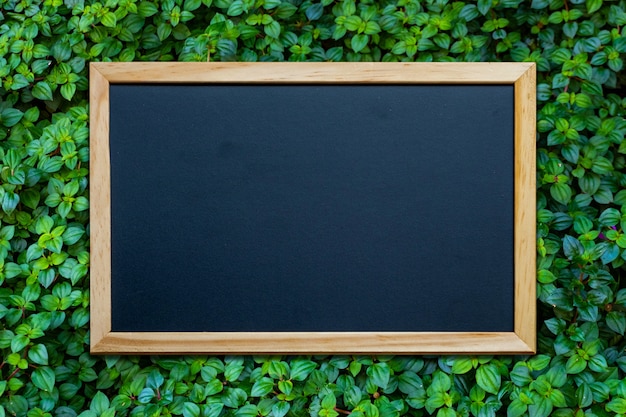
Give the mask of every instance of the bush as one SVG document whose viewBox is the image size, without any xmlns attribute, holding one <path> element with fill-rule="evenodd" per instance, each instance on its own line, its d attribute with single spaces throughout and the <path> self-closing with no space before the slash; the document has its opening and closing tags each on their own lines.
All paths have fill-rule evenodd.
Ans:
<svg viewBox="0 0 626 417">
<path fill-rule="evenodd" d="M 291 0 L 105 0 L 3 0 L 0 12 L 0 319 L 0 416 L 64 417 L 181 415 L 185 417 L 321 416 L 388 417 L 403 415 L 471 416 L 602 416 L 626 414 L 626 290 L 624 282 L 626 255 L 626 133 L 623 61 L 626 50 L 626 0 L 480 0 L 473 2 L 438 0 L 329 1 Z M 540 313 L 539 354 L 531 357 L 406 356 L 220 357 L 93 357 L 88 354 L 88 153 L 87 62 L 92 61 L 207 61 L 221 61 L 532 61 L 538 64 L 538 184 L 538 304 Z"/>
</svg>

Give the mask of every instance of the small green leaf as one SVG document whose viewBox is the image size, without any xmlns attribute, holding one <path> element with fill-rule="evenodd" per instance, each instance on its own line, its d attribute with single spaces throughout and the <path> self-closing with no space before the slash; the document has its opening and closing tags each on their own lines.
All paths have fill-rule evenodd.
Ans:
<svg viewBox="0 0 626 417">
<path fill-rule="evenodd" d="M 525 414 L 527 410 L 527 404 L 526 404 L 518 398 L 518 399 L 513 400 L 510 404 L 507 409 L 507 417 L 519 417 Z"/>
<path fill-rule="evenodd" d="M 369 41 L 369 36 L 364 34 L 356 34 L 358 35 L 354 35 L 351 39 L 351 48 L 357 53 L 363 50 L 367 45 Z"/>
<path fill-rule="evenodd" d="M 290 409 L 290 405 L 288 402 L 284 401 L 279 401 L 273 405 L 272 409 L 272 413 L 273 417 L 283 417 L 288 413 Z"/>
<path fill-rule="evenodd" d="M 250 404 L 246 404 L 241 407 L 237 410 L 236 411 L 234 415 L 237 417 L 256 417 L 258 414 L 258 410 L 256 405 Z"/>
<path fill-rule="evenodd" d="M 260 397 L 264 396 L 268 394 L 273 390 L 274 386 L 274 382 L 271 378 L 264 377 L 254 383 L 252 387 L 250 395 L 253 397 Z"/>
<path fill-rule="evenodd" d="M 11 341 L 11 351 L 14 353 L 22 351 L 30 342 L 30 339 L 25 335 L 21 335 L 17 334 Z"/>
<path fill-rule="evenodd" d="M 16 125 L 20 121 L 23 116 L 23 112 L 17 109 L 13 108 L 8 108 L 1 111 L 0 114 L 0 121 L 4 126 L 8 127 L 12 127 Z"/>
<path fill-rule="evenodd" d="M 531 383 L 533 379 L 530 375 L 530 371 L 527 365 L 523 364 L 524 363 L 518 362 L 514 367 L 510 374 L 511 381 L 516 385 L 522 387 L 527 385 Z"/>
<path fill-rule="evenodd" d="M 322 408 L 327 409 L 334 409 L 336 406 L 336 398 L 334 394 L 330 393 L 330 394 L 325 395 L 321 403 Z"/>
<path fill-rule="evenodd" d="M 451 372 L 454 374 L 464 374 L 468 372 L 472 369 L 472 358 L 465 356 L 459 356 L 454 358 L 454 362 L 452 364 Z"/>
<path fill-rule="evenodd" d="M 317 366 L 317 363 L 309 360 L 294 360 L 290 365 L 290 376 L 292 380 L 297 381 L 304 381 L 309 375 Z"/>
<path fill-rule="evenodd" d="M 608 327 L 615 332 L 623 336 L 626 332 L 626 315 L 622 312 L 612 311 L 607 314 L 606 321 Z"/>
<path fill-rule="evenodd" d="M 550 188 L 550 193 L 553 198 L 558 202 L 565 205 L 569 203 L 571 199 L 572 195 L 572 191 L 569 185 L 564 183 L 554 183 Z"/>
<path fill-rule="evenodd" d="M 150 388 L 155 390 L 160 388 L 164 382 L 164 378 L 162 374 L 156 369 L 155 369 L 150 372 L 146 381 L 146 387 Z"/>
<path fill-rule="evenodd" d="M 137 399 L 140 404 L 146 404 L 151 403 L 152 399 L 156 397 L 156 394 L 153 389 L 149 388 L 146 388 L 142 389 L 137 398 Z"/>
<path fill-rule="evenodd" d="M 228 16 L 237 16 L 241 15 L 244 11 L 244 6 L 245 8 L 244 2 L 241 0 L 234 0 L 230 5 L 226 13 L 227 13 Z"/>
<path fill-rule="evenodd" d="M 568 374 L 577 374 L 583 371 L 587 366 L 587 361 L 583 358 L 577 354 L 573 354 L 568 360 L 565 366 Z"/>
<path fill-rule="evenodd" d="M 41 365 L 48 365 L 48 352 L 46 346 L 43 344 L 38 344 L 31 347 L 28 352 L 28 356 L 30 360 L 36 364 Z"/>
<path fill-rule="evenodd" d="M 388 365 L 384 362 L 378 362 L 367 368 L 367 374 L 372 382 L 377 386 L 383 389 L 387 388 L 391 374 L 391 370 Z"/>
<path fill-rule="evenodd" d="M 220 416 L 224 407 L 224 403 L 218 402 L 220 403 L 212 403 L 207 405 L 203 407 L 203 417 L 216 417 Z"/>
<path fill-rule="evenodd" d="M 40 81 L 33 87 L 32 92 L 33 97 L 42 100 L 53 100 L 53 95 L 52 90 L 49 84 L 44 81 Z"/>
<path fill-rule="evenodd" d="M 306 9 L 305 13 L 308 19 L 311 21 L 317 20 L 322 16 L 323 12 L 323 4 L 321 3 L 314 3 Z"/>
<path fill-rule="evenodd" d="M 94 411 L 99 416 L 103 414 L 110 407 L 110 402 L 107 396 L 103 392 L 99 391 L 94 395 L 90 405 L 90 410 Z"/>
<path fill-rule="evenodd" d="M 540 270 L 538 271 L 537 280 L 540 282 L 546 284 L 554 282 L 557 278 L 553 273 L 547 270 Z"/>
<path fill-rule="evenodd" d="M 152 16 L 158 13 L 158 9 L 157 7 L 153 2 L 149 1 L 143 1 L 138 5 L 137 9 L 139 16 L 143 17 L 143 18 Z"/>
<path fill-rule="evenodd" d="M 492 0 L 478 0 L 477 7 L 478 11 L 483 15 L 487 14 L 491 8 L 493 4 Z"/>
<path fill-rule="evenodd" d="M 112 12 L 108 12 L 102 17 L 101 22 L 105 27 L 113 28 L 117 25 L 117 20 L 116 15 Z"/>
<path fill-rule="evenodd" d="M 408 372 L 408 371 L 401 374 L 398 378 L 398 387 L 401 392 L 410 396 L 410 395 L 418 393 L 423 389 L 423 382 L 421 378 L 414 372 Z"/>
<path fill-rule="evenodd" d="M 199 417 L 200 415 L 200 407 L 196 404 L 192 402 L 185 402 L 183 405 L 183 417 Z"/>
<path fill-rule="evenodd" d="M 590 14 L 594 13 L 599 10 L 602 6 L 603 2 L 603 0 L 586 0 L 586 2 L 587 12 Z"/>
<path fill-rule="evenodd" d="M 281 32 L 281 28 L 280 24 L 276 21 L 273 21 L 269 24 L 264 26 L 264 31 L 269 37 L 277 39 L 280 37 Z"/>
<path fill-rule="evenodd" d="M 63 85 L 62 85 L 60 89 L 61 94 L 66 100 L 71 101 L 76 91 L 76 84 L 72 83 L 68 83 Z"/>
<path fill-rule="evenodd" d="M 614 412 L 618 414 L 626 414 L 626 399 L 624 398 L 613 398 L 610 402 L 606 404 L 606 410 Z"/>
<path fill-rule="evenodd" d="M 501 384 L 501 376 L 496 366 L 492 364 L 484 364 L 479 367 L 476 372 L 476 381 L 479 386 L 487 392 L 494 394 L 497 394 L 500 388 Z"/>
<path fill-rule="evenodd" d="M 31 379 L 34 385 L 38 388 L 44 391 L 49 392 L 53 392 L 55 383 L 55 375 L 54 370 L 47 366 L 41 366 L 36 369 L 32 374 Z"/>
</svg>

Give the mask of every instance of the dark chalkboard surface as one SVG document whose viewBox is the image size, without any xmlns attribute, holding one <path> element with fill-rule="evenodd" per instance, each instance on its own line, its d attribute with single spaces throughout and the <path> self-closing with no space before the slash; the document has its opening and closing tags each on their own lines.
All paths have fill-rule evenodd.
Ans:
<svg viewBox="0 0 626 417">
<path fill-rule="evenodd" d="M 141 333 L 294 333 L 345 332 L 368 333 L 516 333 L 516 160 L 517 104 L 515 84 L 461 83 L 457 84 L 383 83 L 192 83 L 176 82 L 112 83 L 108 88 L 108 139 L 110 163 L 110 334 Z"/>
</svg>

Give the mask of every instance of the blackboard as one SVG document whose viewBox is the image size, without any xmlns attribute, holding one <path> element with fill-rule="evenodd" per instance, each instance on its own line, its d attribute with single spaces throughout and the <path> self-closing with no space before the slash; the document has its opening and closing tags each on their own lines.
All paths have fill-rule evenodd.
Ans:
<svg viewBox="0 0 626 417">
<path fill-rule="evenodd" d="M 534 269 L 518 265 L 533 262 L 534 247 L 522 252 L 523 239 L 534 237 L 534 135 L 531 66 L 524 64 L 463 64 L 467 72 L 482 70 L 480 79 L 449 80 L 456 73 L 416 82 L 406 74 L 433 69 L 423 65 L 353 64 L 177 64 L 164 68 L 143 64 L 93 64 L 92 69 L 92 140 L 106 143 L 92 148 L 92 194 L 92 223 L 105 216 L 107 233 L 92 232 L 92 248 L 106 253 L 103 284 L 92 262 L 92 352 L 239 352 L 491 352 L 516 353 L 534 351 Z M 493 66 L 510 81 L 496 81 L 484 75 Z M 93 339 L 99 318 L 105 317 L 100 341 Z M 105 90 L 97 86 L 95 73 L 108 82 Z M 106 193 L 106 201 L 94 203 L 94 193 Z M 198 82 L 196 75 L 202 69 L 208 79 Z M 104 157 L 107 166 L 104 174 L 97 163 Z M 230 73 L 246 69 L 244 80 Z M 508 337 L 508 346 L 490 343 Z M 99 307 L 99 292 L 109 299 Z"/>
</svg>

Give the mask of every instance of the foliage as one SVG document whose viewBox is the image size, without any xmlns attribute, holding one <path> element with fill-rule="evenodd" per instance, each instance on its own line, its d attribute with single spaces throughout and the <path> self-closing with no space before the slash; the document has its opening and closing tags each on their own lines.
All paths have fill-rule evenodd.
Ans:
<svg viewBox="0 0 626 417">
<path fill-rule="evenodd" d="M 626 103 L 623 68 L 626 49 L 626 0 L 480 0 L 473 2 L 438 0 L 162 0 L 2 0 L 0 12 L 0 313 L 0 416 L 56 417 L 93 417 L 174 415 L 188 417 L 319 416 L 390 417 L 402 415 L 471 416 L 599 416 L 626 415 L 626 289 L 623 280 L 626 257 Z M 532 61 L 538 64 L 538 256 L 539 354 L 531 357 L 395 357 L 391 356 L 235 357 L 91 357 L 88 353 L 88 155 L 87 62 L 92 61 L 206 61 L 208 56 L 215 61 Z"/>
</svg>

